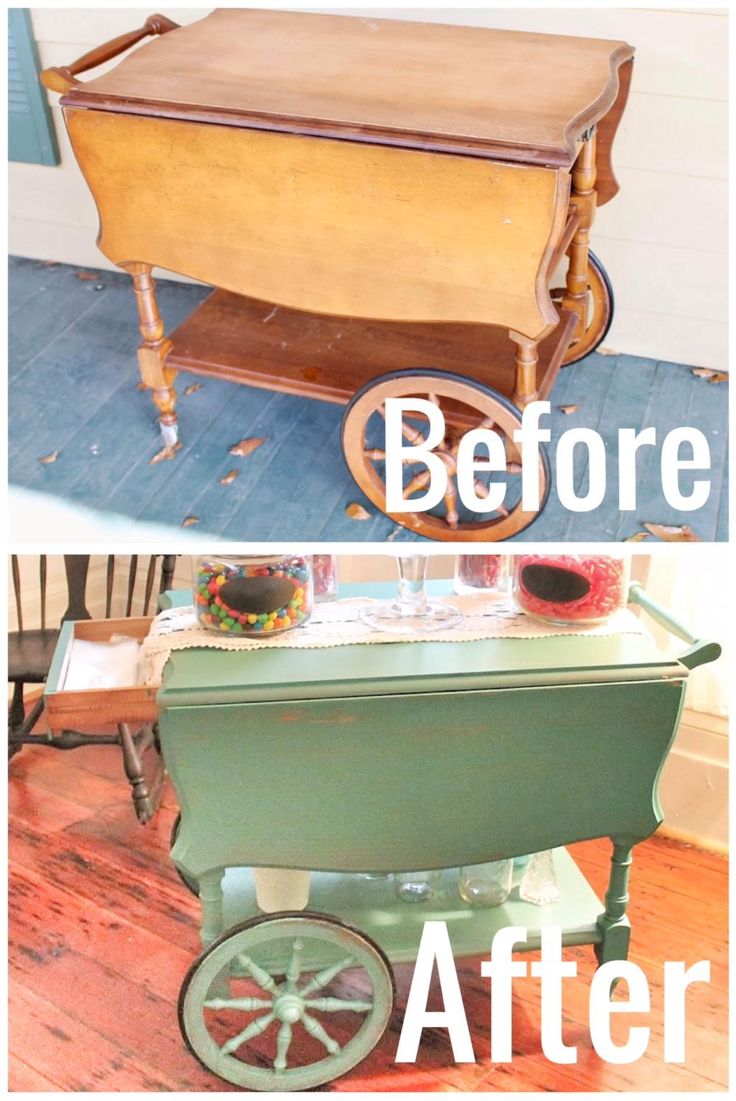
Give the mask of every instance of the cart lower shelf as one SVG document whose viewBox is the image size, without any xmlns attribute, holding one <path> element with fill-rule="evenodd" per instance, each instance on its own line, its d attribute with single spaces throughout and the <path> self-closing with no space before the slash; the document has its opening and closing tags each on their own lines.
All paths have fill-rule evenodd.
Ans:
<svg viewBox="0 0 736 1101">
<path fill-rule="evenodd" d="M 272 304 L 216 289 L 171 335 L 173 346 L 166 364 L 181 370 L 218 377 L 255 386 L 345 404 L 365 383 L 386 372 L 418 367 L 440 369 L 473 378 L 508 397 L 514 389 L 516 349 L 506 328 L 485 325 L 380 321 L 315 314 Z M 576 320 L 574 313 L 562 310 L 560 324 L 540 343 L 537 387 L 541 398 L 547 397 L 571 339 Z"/>
<path fill-rule="evenodd" d="M 394 963 L 414 962 L 425 920 L 440 920 L 446 922 L 455 958 L 489 952 L 493 936 L 498 930 L 511 925 L 528 929 L 527 950 L 539 947 L 542 927 L 561 927 L 563 945 L 595 944 L 602 940 L 596 921 L 604 908 L 582 873 L 564 847 L 554 851 L 555 870 L 561 898 L 559 903 L 541 907 L 519 900 L 516 888 L 505 905 L 490 910 L 463 905 L 457 893 L 457 869 L 446 869 L 435 899 L 425 903 L 408 903 L 396 898 L 391 879 L 373 879 L 333 873 L 311 873 L 309 911 L 333 915 L 371 937 Z M 260 913 L 256 904 L 254 878 L 250 868 L 234 868 L 226 872 L 223 882 L 225 930 Z"/>
</svg>

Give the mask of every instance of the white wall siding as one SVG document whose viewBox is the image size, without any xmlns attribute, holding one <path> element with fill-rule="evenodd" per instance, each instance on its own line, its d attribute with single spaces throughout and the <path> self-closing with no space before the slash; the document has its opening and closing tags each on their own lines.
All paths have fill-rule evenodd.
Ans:
<svg viewBox="0 0 736 1101">
<path fill-rule="evenodd" d="M 622 188 L 618 196 L 598 213 L 592 246 L 611 273 L 618 310 L 606 344 L 612 350 L 669 361 L 725 368 L 727 363 L 727 171 L 728 15 L 726 9 L 616 9 L 448 8 L 366 9 L 318 9 L 367 15 L 625 39 L 637 48 L 629 105 L 614 146 L 614 164 Z M 50 96 L 62 153 L 60 167 L 10 164 L 10 252 L 87 266 L 110 266 L 96 249 L 97 213 L 71 153 L 55 95 Z M 91 47 L 142 24 L 150 9 L 30 9 L 43 65 L 66 65 Z M 207 9 L 164 9 L 176 22 L 189 23 L 207 13 Z"/>
</svg>

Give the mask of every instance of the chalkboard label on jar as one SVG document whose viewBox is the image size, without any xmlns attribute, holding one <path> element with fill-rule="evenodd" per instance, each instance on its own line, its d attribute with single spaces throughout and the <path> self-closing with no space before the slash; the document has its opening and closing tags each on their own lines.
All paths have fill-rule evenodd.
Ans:
<svg viewBox="0 0 736 1101">
<path fill-rule="evenodd" d="M 590 581 L 577 572 L 561 567 L 542 564 L 530 564 L 523 567 L 521 573 L 521 582 L 524 589 L 541 600 L 557 604 L 577 602 L 587 596 L 590 590 Z"/>
<path fill-rule="evenodd" d="M 294 583 L 288 579 L 269 576 L 253 576 L 236 578 L 223 584 L 219 591 L 219 595 L 225 605 L 239 612 L 256 615 L 271 612 L 287 605 L 294 595 Z"/>
</svg>

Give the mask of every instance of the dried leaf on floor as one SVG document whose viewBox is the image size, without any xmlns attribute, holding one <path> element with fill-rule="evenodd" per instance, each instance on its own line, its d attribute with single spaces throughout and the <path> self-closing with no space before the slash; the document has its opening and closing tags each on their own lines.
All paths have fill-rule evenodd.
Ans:
<svg viewBox="0 0 736 1101">
<path fill-rule="evenodd" d="M 96 281 L 98 278 L 98 273 L 84 270 L 80 270 L 75 273 L 77 278 L 81 281 Z"/>
<path fill-rule="evenodd" d="M 220 485 L 230 485 L 237 477 L 240 472 L 236 469 L 232 469 L 225 475 L 218 480 Z"/>
<path fill-rule="evenodd" d="M 577 412 L 580 408 L 580 404 L 570 404 L 558 406 L 558 409 L 564 414 L 569 415 Z"/>
<path fill-rule="evenodd" d="M 690 372 L 695 376 L 703 378 L 712 383 L 721 383 L 729 380 L 729 374 L 725 372 L 720 372 L 713 369 L 701 367 L 693 367 Z"/>
<path fill-rule="evenodd" d="M 183 528 L 195 525 L 199 522 L 199 518 L 194 515 L 188 515 L 183 521 L 181 525 Z"/>
<path fill-rule="evenodd" d="M 178 442 L 173 445 L 165 445 L 160 451 L 156 453 L 150 461 L 149 465 L 155 465 L 163 461 L 166 461 L 174 459 L 177 451 L 182 447 L 181 442 Z"/>
<path fill-rule="evenodd" d="M 345 512 L 349 518 L 362 521 L 371 519 L 371 515 L 361 504 L 354 502 L 347 505 Z"/>
<path fill-rule="evenodd" d="M 60 453 L 58 450 L 56 450 L 42 457 L 39 457 L 39 461 L 43 464 L 50 464 L 56 462 L 59 457 Z"/>
<path fill-rule="evenodd" d="M 241 457 L 246 457 L 253 453 L 256 449 L 266 442 L 266 438 L 253 437 L 244 439 L 232 446 L 229 450 L 230 454 Z"/>
<path fill-rule="evenodd" d="M 644 523 L 643 527 L 658 539 L 669 542 L 695 542 L 700 541 L 698 537 L 689 526 L 685 525 L 680 526 L 651 523 Z"/>
<path fill-rule="evenodd" d="M 149 389 L 148 385 L 144 382 L 140 380 L 137 384 L 136 389 L 140 391 L 145 391 Z"/>
<path fill-rule="evenodd" d="M 185 388 L 184 392 L 184 396 L 190 396 L 195 393 L 202 389 L 202 384 L 197 382 L 189 385 Z"/>
<path fill-rule="evenodd" d="M 48 268 L 53 268 L 59 265 L 60 262 L 55 260 L 47 260 L 42 262 L 42 266 Z"/>
<path fill-rule="evenodd" d="M 639 542 L 644 541 L 649 539 L 649 533 L 644 531 L 640 531 L 626 538 L 623 542 Z"/>
</svg>

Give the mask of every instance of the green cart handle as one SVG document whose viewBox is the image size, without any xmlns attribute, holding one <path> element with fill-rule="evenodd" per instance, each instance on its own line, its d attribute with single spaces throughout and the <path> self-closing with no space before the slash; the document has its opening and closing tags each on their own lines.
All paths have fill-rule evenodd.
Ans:
<svg viewBox="0 0 736 1101">
<path fill-rule="evenodd" d="M 689 648 L 677 657 L 686 668 L 691 669 L 715 661 L 721 655 L 722 649 L 718 643 L 696 638 L 688 629 L 677 621 L 648 595 L 638 582 L 631 582 L 629 589 L 629 602 L 640 606 L 650 615 L 652 619 L 676 637 L 689 644 Z"/>
</svg>

